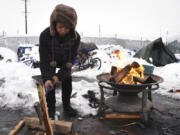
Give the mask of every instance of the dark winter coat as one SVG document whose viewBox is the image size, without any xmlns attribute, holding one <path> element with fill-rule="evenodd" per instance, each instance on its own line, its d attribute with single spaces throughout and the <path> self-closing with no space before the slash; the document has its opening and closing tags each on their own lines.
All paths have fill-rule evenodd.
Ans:
<svg viewBox="0 0 180 135">
<path fill-rule="evenodd" d="M 44 81 L 49 80 L 51 80 L 53 75 L 56 75 L 58 76 L 59 80 L 62 80 L 71 75 L 71 69 L 66 67 L 66 64 L 69 62 L 73 63 L 76 57 L 78 48 L 80 43 L 80 37 L 76 30 L 75 30 L 77 22 L 77 17 L 76 13 L 74 9 L 68 6 L 60 4 L 56 6 L 51 15 L 50 20 L 50 27 L 44 30 L 40 35 L 40 44 L 39 48 L 40 58 L 40 68 L 42 77 Z M 60 22 L 65 24 L 70 28 L 70 32 L 64 37 L 63 38 L 59 38 L 58 34 L 55 28 L 55 26 L 56 22 Z M 57 66 L 55 67 L 49 64 L 53 61 L 56 61 L 56 65 Z M 55 74 L 55 72 L 56 68 L 57 67 L 57 68 L 61 68 L 60 69 L 57 74 Z"/>
<path fill-rule="evenodd" d="M 57 68 L 61 68 L 58 72 L 57 77 L 61 80 L 65 78 L 70 76 L 71 70 L 66 67 L 66 64 L 69 62 L 73 63 L 76 57 L 80 41 L 80 37 L 78 33 L 77 34 L 77 38 L 75 39 L 72 38 L 70 33 L 67 35 L 61 40 L 57 37 L 59 36 L 57 35 L 53 37 L 50 34 L 50 29 L 48 28 L 42 32 L 40 36 L 40 44 L 39 48 L 40 58 L 40 67 L 42 78 L 45 80 L 51 80 L 53 75 L 55 75 L 55 68 L 50 65 L 50 62 L 54 60 L 57 64 L 56 66 Z"/>
</svg>

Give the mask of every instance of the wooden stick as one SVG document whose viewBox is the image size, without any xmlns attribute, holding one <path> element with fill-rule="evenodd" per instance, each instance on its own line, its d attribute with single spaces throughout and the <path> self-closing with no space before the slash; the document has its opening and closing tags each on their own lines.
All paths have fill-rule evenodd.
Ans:
<svg viewBox="0 0 180 135">
<path fill-rule="evenodd" d="M 128 124 L 122 125 L 121 124 L 120 128 L 129 126 L 138 124 L 135 122 L 133 122 Z"/>
<path fill-rule="evenodd" d="M 44 124 L 43 123 L 43 115 L 40 104 L 39 102 L 35 102 L 34 105 L 34 109 L 35 107 L 36 113 L 38 114 L 39 122 L 40 120 L 40 125 Z"/>
<path fill-rule="evenodd" d="M 70 98 L 72 98 L 76 97 L 77 93 L 78 92 L 76 92 L 72 94 Z"/>
<path fill-rule="evenodd" d="M 110 119 L 140 119 L 141 118 L 140 115 L 134 115 L 120 114 L 105 114 L 105 118 Z"/>
<path fill-rule="evenodd" d="M 24 125 L 24 120 L 22 120 L 18 123 L 19 124 L 15 126 L 13 130 L 11 130 L 11 133 L 10 131 L 9 135 L 15 135 Z"/>
<path fill-rule="evenodd" d="M 120 132 L 127 133 L 129 133 L 128 130 L 120 130 Z"/>
<path fill-rule="evenodd" d="M 45 94 L 45 89 L 43 84 L 38 83 L 37 85 L 38 89 L 38 91 L 40 102 L 41 108 L 43 112 L 43 120 L 47 135 L 53 135 L 53 132 L 52 127 L 50 123 L 49 115 L 47 109 L 47 104 Z"/>
</svg>

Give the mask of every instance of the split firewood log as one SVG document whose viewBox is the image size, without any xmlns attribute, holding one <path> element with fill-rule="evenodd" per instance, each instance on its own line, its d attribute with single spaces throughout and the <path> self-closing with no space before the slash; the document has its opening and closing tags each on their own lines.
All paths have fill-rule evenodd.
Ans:
<svg viewBox="0 0 180 135">
<path fill-rule="evenodd" d="M 118 70 L 116 66 L 112 66 L 111 69 L 111 74 L 110 72 L 111 76 L 115 75 L 118 71 Z"/>
<path fill-rule="evenodd" d="M 157 82 L 150 76 L 146 77 L 148 78 L 141 78 L 133 77 L 133 81 L 137 84 L 137 82 L 142 83 L 140 84 L 145 84 Z"/>
<path fill-rule="evenodd" d="M 50 120 L 51 127 L 52 127 L 54 132 L 63 134 L 67 134 L 72 132 L 72 128 L 73 124 L 72 122 L 63 121 L 55 120 Z M 24 120 L 25 126 L 29 128 L 30 129 L 34 130 L 43 131 L 45 132 L 46 130 L 44 126 L 40 125 L 39 120 L 38 118 L 34 117 L 25 117 Z"/>
<path fill-rule="evenodd" d="M 122 69 L 119 71 L 116 70 L 119 68 L 112 66 L 111 70 L 111 74 L 112 78 L 111 76 L 110 80 L 112 82 L 120 83 L 123 79 L 124 78 L 125 78 L 127 74 L 131 71 L 132 68 L 139 68 L 140 66 L 140 64 L 136 62 L 135 62 L 131 63 L 131 64 L 126 66 Z M 139 83 L 141 80 L 138 80 Z M 136 78 L 135 80 L 137 80 Z"/>
<path fill-rule="evenodd" d="M 134 62 L 130 65 L 132 69 L 133 68 L 139 68 L 140 66 L 140 64 L 136 62 Z"/>
<path fill-rule="evenodd" d="M 129 65 L 125 66 L 122 70 L 119 71 L 110 78 L 111 83 L 112 82 L 116 82 L 117 83 L 121 81 L 129 72 L 131 70 L 131 66 Z"/>
</svg>

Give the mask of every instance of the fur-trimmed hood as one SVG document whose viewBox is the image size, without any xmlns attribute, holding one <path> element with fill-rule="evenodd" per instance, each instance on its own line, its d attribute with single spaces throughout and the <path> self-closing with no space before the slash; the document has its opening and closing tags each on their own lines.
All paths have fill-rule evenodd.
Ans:
<svg viewBox="0 0 180 135">
<path fill-rule="evenodd" d="M 71 30 L 72 29 L 74 34 L 76 35 L 76 31 L 77 19 L 77 15 L 75 9 L 73 9 L 73 8 L 66 5 L 60 4 L 56 6 L 52 13 L 50 17 L 50 32 L 51 36 L 55 36 L 55 28 L 54 26 L 55 22 L 61 22 L 68 26 Z"/>
</svg>

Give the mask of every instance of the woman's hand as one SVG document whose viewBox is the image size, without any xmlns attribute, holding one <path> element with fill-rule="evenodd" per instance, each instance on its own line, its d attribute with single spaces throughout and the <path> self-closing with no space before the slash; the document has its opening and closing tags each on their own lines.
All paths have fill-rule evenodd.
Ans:
<svg viewBox="0 0 180 135">
<path fill-rule="evenodd" d="M 52 79 L 54 80 L 53 85 L 57 85 L 59 82 L 59 80 L 57 76 L 53 76 Z"/>
<path fill-rule="evenodd" d="M 45 83 L 45 88 L 51 87 L 51 91 L 54 87 L 51 80 L 47 80 Z"/>
<path fill-rule="evenodd" d="M 72 68 L 72 64 L 73 63 L 69 62 L 67 64 L 66 62 L 66 67 L 70 69 Z"/>
</svg>

